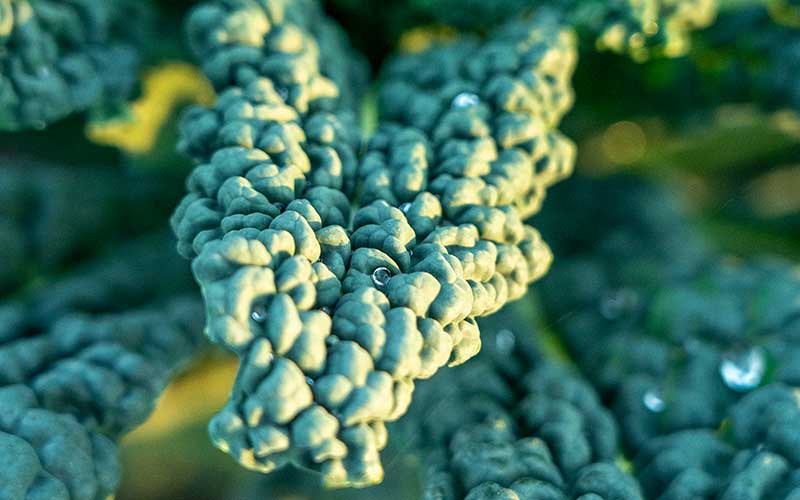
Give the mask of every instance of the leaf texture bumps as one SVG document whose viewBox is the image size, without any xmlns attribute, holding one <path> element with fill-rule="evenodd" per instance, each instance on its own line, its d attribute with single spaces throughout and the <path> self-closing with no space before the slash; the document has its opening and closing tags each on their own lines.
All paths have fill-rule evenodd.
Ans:
<svg viewBox="0 0 800 500">
<path fill-rule="evenodd" d="M 798 493 L 795 430 L 800 427 L 797 396 L 800 335 L 800 275 L 795 264 L 775 258 L 744 261 L 721 257 L 693 240 L 696 236 L 676 211 L 653 209 L 628 217 L 628 223 L 616 226 L 585 212 L 576 218 L 595 217 L 598 231 L 607 236 L 571 243 L 572 253 L 564 252 L 560 267 L 542 285 L 542 297 L 551 318 L 559 318 L 557 325 L 582 370 L 593 380 L 609 403 L 623 430 L 622 437 L 647 497 L 684 499 L 791 498 Z M 596 196 L 610 195 L 618 207 L 665 207 L 665 194 L 618 180 L 592 183 Z M 642 246 L 617 245 L 635 236 Z M 636 230 L 640 227 L 663 228 L 649 234 Z M 560 293 L 563 289 L 582 290 L 571 296 Z M 684 234 L 678 241 L 665 234 Z M 666 229 L 677 223 L 678 230 Z"/>
<path fill-rule="evenodd" d="M 84 110 L 102 101 L 111 102 L 125 98 L 130 92 L 135 84 L 139 56 L 137 50 L 142 32 L 146 31 L 146 8 L 143 3 L 120 0 L 81 0 L 67 3 L 53 0 L 1 0 L 0 5 L 0 98 L 0 129 L 10 130 L 33 128 L 41 128 L 74 112 Z"/>
<path fill-rule="evenodd" d="M 152 410 L 156 399 L 175 371 L 187 361 L 199 345 L 203 308 L 197 299 L 172 295 L 156 306 L 143 305 L 167 290 L 162 287 L 163 274 L 137 274 L 137 263 L 156 269 L 154 259 L 161 263 L 169 262 L 169 254 L 153 250 L 169 248 L 149 241 L 105 261 L 101 261 L 75 278 L 67 278 L 22 300 L 6 302 L 0 308 L 0 491 L 0 497 L 12 499 L 95 500 L 112 494 L 119 480 L 119 466 L 116 455 L 116 441 L 124 434 L 143 422 Z M 190 284 L 185 275 L 182 283 Z"/>
<path fill-rule="evenodd" d="M 675 57 L 686 55 L 690 47 L 692 32 L 707 27 L 713 23 L 716 17 L 719 2 L 715 0 L 616 0 L 609 2 L 603 2 L 580 0 L 571 0 L 576 23 L 587 28 L 590 32 L 598 33 L 596 44 L 598 48 L 629 55 L 635 60 L 645 60 L 654 54 Z M 602 12 L 602 16 L 597 16 L 597 12 Z M 602 19 L 599 24 L 597 18 Z"/>
<path fill-rule="evenodd" d="M 759 4 L 722 13 L 713 29 L 707 33 L 708 54 L 703 56 L 725 58 L 725 71 L 716 76 L 717 86 L 723 91 L 733 94 L 735 98 L 752 100 L 772 109 L 788 107 L 796 112 L 800 109 L 800 85 L 795 77 L 800 71 L 800 26 L 797 3 L 790 0 L 770 2 L 764 5 Z M 736 58 L 731 54 L 740 54 Z"/>
<path fill-rule="evenodd" d="M 393 60 L 384 72 L 380 102 L 381 124 L 364 151 L 352 108 L 358 97 L 347 92 L 360 86 L 360 62 L 313 2 L 264 1 L 211 2 L 197 8 L 188 21 L 189 38 L 221 97 L 212 109 L 194 108 L 184 119 L 181 149 L 202 163 L 188 178 L 189 193 L 171 219 L 183 255 L 190 258 L 207 305 L 207 334 L 241 356 L 240 372 L 228 403 L 209 426 L 214 442 L 249 467 L 266 472 L 290 462 L 320 471 L 327 485 L 367 485 L 383 478 L 379 455 L 387 440 L 384 424 L 405 414 L 416 379 L 430 377 L 443 365 L 460 363 L 477 353 L 481 343 L 475 317 L 488 314 L 524 293 L 528 283 L 544 274 L 552 257 L 536 231 L 521 220 L 537 210 L 546 187 L 570 173 L 574 146 L 554 129 L 572 101 L 568 82 L 575 59 L 573 36 L 546 20 L 508 25 L 486 40 L 470 40 Z M 417 113 L 403 113 L 410 105 Z"/>
<path fill-rule="evenodd" d="M 800 393 L 798 388 L 776 383 L 762 387 L 747 395 L 730 408 L 726 416 L 727 430 L 720 432 L 707 428 L 687 429 L 653 439 L 645 446 L 636 461 L 643 488 L 650 495 L 679 499 L 740 499 L 764 500 L 793 499 L 800 495 L 800 466 L 797 443 L 800 418 Z"/>
<path fill-rule="evenodd" d="M 418 439 L 424 467 L 422 500 L 482 500 L 495 499 L 516 500 L 540 498 L 555 499 L 579 498 L 632 500 L 642 498 L 637 482 L 615 465 L 618 430 L 612 417 L 590 385 L 568 367 L 545 359 L 532 336 L 501 329 L 487 334 L 488 344 L 476 358 L 421 385 L 407 420 L 403 422 Z"/>
<path fill-rule="evenodd" d="M 394 19 L 405 14 L 409 24 L 421 21 L 438 23 L 463 29 L 485 30 L 510 19 L 533 14 L 538 15 L 544 10 L 554 13 L 566 24 L 572 26 L 597 49 L 626 54 L 640 61 L 655 55 L 671 57 L 682 56 L 688 51 L 692 32 L 709 26 L 715 19 L 719 2 L 715 0 L 503 0 L 484 1 L 477 0 L 410 0 L 395 7 Z M 363 8 L 364 1 L 354 3 L 348 0 L 341 3 L 354 9 Z"/>
</svg>

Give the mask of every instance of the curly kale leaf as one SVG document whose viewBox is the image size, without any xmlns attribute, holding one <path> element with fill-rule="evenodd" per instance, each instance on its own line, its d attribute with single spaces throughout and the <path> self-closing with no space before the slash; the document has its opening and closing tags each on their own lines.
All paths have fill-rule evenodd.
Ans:
<svg viewBox="0 0 800 500">
<path fill-rule="evenodd" d="M 616 466 L 618 428 L 609 411 L 603 407 L 598 396 L 588 383 L 568 367 L 545 359 L 532 335 L 503 329 L 487 336 L 489 341 L 479 355 L 464 365 L 444 371 L 435 378 L 420 385 L 408 419 L 402 423 L 416 436 L 417 446 L 422 454 L 424 469 L 422 498 L 428 500 L 482 499 L 577 498 L 619 499 L 632 500 L 642 498 L 637 481 Z"/>
<path fill-rule="evenodd" d="M 195 9 L 188 22 L 189 38 L 221 95 L 213 109 L 194 108 L 185 117 L 180 148 L 202 163 L 188 178 L 189 191 L 171 219 L 182 255 L 191 259 L 207 305 L 207 334 L 241 356 L 240 372 L 228 405 L 210 423 L 212 440 L 247 467 L 267 472 L 289 462 L 320 471 L 328 485 L 365 485 L 380 481 L 383 473 L 378 452 L 387 444 L 384 424 L 405 414 L 416 379 L 430 377 L 444 364 L 459 364 L 481 348 L 475 317 L 489 314 L 524 293 L 528 284 L 546 272 L 552 256 L 536 231 L 521 220 L 537 211 L 545 189 L 571 172 L 574 146 L 554 129 L 572 101 L 569 79 L 575 60 L 574 37 L 547 18 L 507 26 L 485 40 L 468 39 L 423 53 L 398 57 L 385 70 L 380 101 L 381 124 L 363 154 L 352 107 L 357 98 L 342 92 L 359 87 L 358 70 L 362 62 L 335 33 L 313 2 L 243 1 L 210 2 Z M 408 105 L 425 112 L 416 117 L 403 112 Z"/>
<path fill-rule="evenodd" d="M 0 0 L 0 94 L 0 129 L 10 130 L 32 128 L 41 128 L 74 112 L 84 110 L 102 101 L 111 102 L 123 99 L 129 95 L 135 85 L 139 59 L 137 47 L 140 43 L 139 30 L 146 31 L 146 16 L 141 4 L 122 0 L 81 0 L 67 3 L 50 0 Z"/>
<path fill-rule="evenodd" d="M 188 269 L 172 256 L 167 241 L 150 239 L 95 262 L 80 272 L 0 307 L 0 456 L 5 457 L 0 471 L 0 497 L 12 499 L 102 499 L 113 493 L 120 477 L 116 454 L 117 440 L 144 421 L 152 411 L 157 398 L 175 372 L 187 362 L 201 344 L 202 304 L 196 299 L 174 293 L 192 290 Z M 157 299 L 157 305 L 145 305 Z"/>
<path fill-rule="evenodd" d="M 13 385 L 0 388 L 0 461 L 0 491 L 4 498 L 32 500 L 70 499 L 93 500 L 104 498 L 114 490 L 120 475 L 115 446 L 110 439 L 81 425 L 72 415 L 53 412 L 41 407 L 33 391 L 24 385 Z"/>
<path fill-rule="evenodd" d="M 713 66 L 700 68 L 707 82 L 713 85 L 711 90 L 716 94 L 722 94 L 729 100 L 744 100 L 758 102 L 768 107 L 781 109 L 787 106 L 796 111 L 800 109 L 800 85 L 796 76 L 800 70 L 800 8 L 790 0 L 777 0 L 761 4 L 728 9 L 720 13 L 719 19 L 713 28 L 703 35 L 703 45 L 698 51 L 698 58 L 717 61 Z"/>
<path fill-rule="evenodd" d="M 796 498 L 800 493 L 800 457 L 797 444 L 800 433 L 800 389 L 780 384 L 770 384 L 747 395 L 729 410 L 726 419 L 729 424 L 729 431 L 720 435 L 712 429 L 692 429 L 680 431 L 652 439 L 643 448 L 635 463 L 645 492 L 652 496 L 660 495 L 678 500 L 699 499 L 733 499 L 772 500 Z"/>
<path fill-rule="evenodd" d="M 513 18 L 540 13 L 544 9 L 556 13 L 564 23 L 577 29 L 590 46 L 600 50 L 610 50 L 642 61 L 654 55 L 672 57 L 685 55 L 690 45 L 692 32 L 709 26 L 715 21 L 719 0 L 491 0 L 410 0 L 389 6 L 393 14 L 384 16 L 390 26 L 383 27 L 391 34 L 393 25 L 400 24 L 411 28 L 420 23 L 437 23 L 469 30 L 484 31 Z M 335 0 L 335 5 L 356 16 L 361 11 L 369 11 L 369 0 Z"/>
<path fill-rule="evenodd" d="M 797 442 L 792 430 L 800 427 L 796 389 L 800 382 L 797 366 L 800 358 L 800 277 L 795 263 L 771 257 L 744 261 L 716 255 L 699 242 L 677 211 L 638 212 L 621 225 L 612 216 L 605 220 L 575 206 L 578 221 L 594 216 L 599 237 L 576 244 L 562 256 L 561 267 L 545 281 L 542 291 L 545 306 L 582 370 L 593 380 L 610 403 L 623 431 L 622 438 L 647 495 L 668 498 L 789 498 L 797 493 Z M 651 194 L 652 198 L 634 196 L 614 198 L 620 207 L 663 206 L 664 195 L 645 188 L 627 191 Z M 631 186 L 629 181 L 593 182 L 597 194 L 618 192 L 608 186 Z M 622 234 L 636 235 L 643 244 L 620 247 L 613 244 Z M 690 253 L 692 266 L 671 257 L 685 255 L 686 249 L 706 249 Z M 637 220 L 646 220 L 654 232 L 636 232 Z M 565 297 L 564 288 L 581 290 L 577 297 Z M 673 239 L 671 235 L 684 234 L 683 245 Z"/>
<path fill-rule="evenodd" d="M 582 369 L 591 377 L 605 394 L 613 395 L 616 412 L 626 431 L 625 442 L 635 449 L 655 435 L 684 428 L 719 426 L 727 409 L 745 393 L 770 380 L 797 385 L 798 329 L 800 281 L 792 263 L 774 258 L 742 263 L 703 251 L 704 244 L 692 241 L 692 231 L 685 227 L 677 232 L 669 228 L 681 223 L 677 212 L 658 214 L 655 208 L 667 198 L 644 186 L 637 191 L 652 194 L 642 199 L 630 189 L 629 205 L 616 198 L 624 207 L 649 206 L 649 212 L 640 225 L 633 216 L 621 226 L 613 216 L 602 222 L 595 217 L 595 230 L 608 232 L 582 247 L 573 242 L 574 253 L 563 252 L 561 264 L 542 285 L 542 297 L 553 318 L 562 318 L 558 326 Z M 614 185 L 632 187 L 625 180 L 612 183 L 595 182 L 596 193 L 619 194 Z M 639 229 L 654 227 L 652 236 Z M 637 245 L 616 243 L 639 240 Z M 568 296 L 563 290 L 580 290 Z M 597 342 L 598 332 L 602 332 L 603 342 Z"/>
</svg>

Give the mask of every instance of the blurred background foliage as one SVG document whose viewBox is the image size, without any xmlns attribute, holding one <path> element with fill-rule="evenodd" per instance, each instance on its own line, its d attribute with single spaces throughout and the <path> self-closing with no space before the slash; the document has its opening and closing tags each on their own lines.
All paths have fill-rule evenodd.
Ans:
<svg viewBox="0 0 800 500">
<path fill-rule="evenodd" d="M 692 34 L 691 50 L 683 57 L 639 61 L 584 46 L 574 83 L 577 102 L 560 129 L 578 144 L 577 176 L 600 177 L 627 172 L 668 186 L 689 209 L 695 224 L 723 249 L 740 256 L 774 253 L 798 260 L 800 253 L 800 5 L 790 0 L 723 0 L 716 24 Z M 110 250 L 132 236 L 162 227 L 181 195 L 189 161 L 174 152 L 179 114 L 188 103 L 213 101 L 213 92 L 185 53 L 179 27 L 191 0 L 161 0 L 137 98 L 123 106 L 70 116 L 45 130 L 0 134 L 0 249 L 0 261 L 19 264 L 0 269 L 0 291 L 6 299 L 43 286 L 78 263 Z M 213 348 L 166 391 L 150 421 L 123 440 L 122 460 L 125 473 L 117 499 L 345 500 L 379 499 L 417 500 L 419 488 L 418 464 L 399 435 L 386 452 L 387 478 L 382 485 L 364 490 L 321 491 L 313 475 L 288 468 L 266 477 L 244 470 L 212 446 L 206 435 L 206 422 L 225 401 L 235 372 L 236 362 Z M 356 46 L 365 52 L 375 68 L 399 44 L 417 44 L 407 28 L 428 22 L 424 15 L 400 15 L 403 1 L 328 0 L 325 7 L 349 32 Z M 523 324 L 542 323 L 534 296 L 513 306 L 512 314 Z M 90 214 L 96 199 L 110 200 L 117 216 Z M 59 248 L 50 246 L 53 233 L 74 235 Z M 21 236 L 13 231 L 35 217 L 35 230 Z M 546 201 L 544 211 L 550 217 L 570 217 Z M 374 117 L 374 104 L 367 102 L 364 112 L 366 127 Z M 549 347 L 554 356 L 567 357 L 550 335 Z M 112 194 L 85 188 L 99 185 L 117 186 Z M 29 180 L 26 186 L 14 181 L 22 171 Z M 453 31 L 439 26 L 433 31 L 446 37 Z M 598 211 L 603 211 L 604 199 L 593 200 Z M 547 337 L 547 324 L 536 330 Z"/>
</svg>

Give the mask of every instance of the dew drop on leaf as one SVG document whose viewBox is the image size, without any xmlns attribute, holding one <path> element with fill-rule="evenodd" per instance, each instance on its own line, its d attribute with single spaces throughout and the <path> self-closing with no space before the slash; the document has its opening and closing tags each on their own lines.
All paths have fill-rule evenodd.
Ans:
<svg viewBox="0 0 800 500">
<path fill-rule="evenodd" d="M 479 96 L 474 93 L 468 92 L 462 92 L 454 97 L 451 104 L 453 108 L 458 109 L 462 109 L 475 106 L 480 102 Z"/>
<path fill-rule="evenodd" d="M 758 387 L 762 380 L 766 370 L 766 365 L 765 354 L 761 348 L 753 347 L 754 348 L 744 349 L 738 348 L 727 351 L 723 356 L 719 368 L 719 372 L 721 377 L 726 386 L 735 391 L 742 392 L 748 391 Z"/>
<path fill-rule="evenodd" d="M 258 323 L 262 323 L 266 321 L 267 317 L 267 312 L 266 308 L 264 304 L 258 304 L 253 307 L 251 313 L 251 317 L 254 321 Z"/>
<path fill-rule="evenodd" d="M 384 287 L 392 276 L 391 272 L 388 268 L 384 267 L 378 267 L 373 271 L 372 276 L 372 280 L 375 285 L 379 287 Z"/>
<path fill-rule="evenodd" d="M 643 396 L 643 403 L 645 407 L 649 410 L 654 413 L 661 413 L 665 408 L 665 403 L 661 394 L 661 391 L 655 388 L 646 391 Z"/>
</svg>

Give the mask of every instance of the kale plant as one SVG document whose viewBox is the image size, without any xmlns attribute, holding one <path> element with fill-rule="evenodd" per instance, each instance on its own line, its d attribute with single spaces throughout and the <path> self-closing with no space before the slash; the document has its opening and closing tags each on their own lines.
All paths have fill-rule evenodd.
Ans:
<svg viewBox="0 0 800 500">
<path fill-rule="evenodd" d="M 800 4 L 795 0 L 385 0 L 210 0 L 190 1 L 0 0 L 0 221 L 0 500 L 102 500 L 110 498 L 246 498 L 434 500 L 800 500 L 800 234 L 797 230 L 800 182 Z M 763 217 L 729 217 L 743 200 L 785 222 L 765 224 Z M 193 433 L 198 424 L 229 460 Z M 739 117 L 733 127 L 711 117 Z"/>
</svg>

